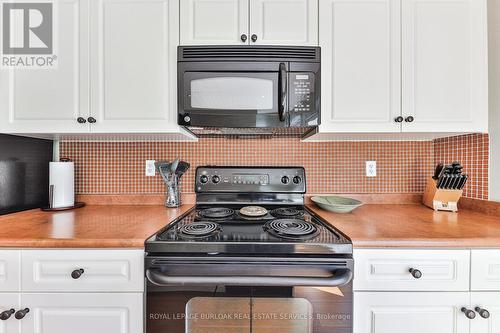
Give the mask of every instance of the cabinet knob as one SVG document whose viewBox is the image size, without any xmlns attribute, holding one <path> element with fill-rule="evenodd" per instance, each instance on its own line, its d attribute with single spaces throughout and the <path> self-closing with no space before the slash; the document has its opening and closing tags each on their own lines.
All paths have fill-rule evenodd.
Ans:
<svg viewBox="0 0 500 333">
<path fill-rule="evenodd" d="M 479 308 L 481 307 L 476 307 L 475 310 L 482 318 L 487 319 L 490 317 L 490 312 L 485 309 Z"/>
<path fill-rule="evenodd" d="M 399 116 L 395 118 L 395 122 L 400 123 L 402 123 L 404 120 L 405 119 L 401 116 Z"/>
<path fill-rule="evenodd" d="M 241 37 L 240 36 L 242 42 L 246 42 L 248 38 L 246 34 L 242 34 Z"/>
<path fill-rule="evenodd" d="M 78 269 L 74 270 L 71 274 L 71 277 L 74 279 L 78 279 L 83 275 L 84 271 L 84 269 Z"/>
<path fill-rule="evenodd" d="M 409 271 L 414 278 L 416 279 L 420 279 L 422 276 L 422 272 L 420 270 L 412 268 L 410 268 Z"/>
<path fill-rule="evenodd" d="M 23 319 L 30 310 L 29 308 L 25 308 L 24 310 L 18 310 L 15 314 L 15 318 L 19 320 Z"/>
<path fill-rule="evenodd" d="M 11 315 L 15 313 L 15 310 L 13 309 L 9 309 L 11 310 L 7 310 L 0 313 L 0 320 L 4 321 L 7 320 L 11 317 Z"/>
<path fill-rule="evenodd" d="M 90 117 L 87 119 L 89 123 L 96 123 L 96 119 L 94 117 Z"/>
<path fill-rule="evenodd" d="M 252 34 L 251 37 L 252 42 L 256 43 L 254 42 L 256 42 L 258 38 L 256 34 Z"/>
<path fill-rule="evenodd" d="M 461 310 L 469 320 L 470 318 L 471 320 L 475 318 L 476 314 L 475 312 L 471 310 L 464 307 L 462 307 Z"/>
<path fill-rule="evenodd" d="M 82 117 L 78 117 L 77 120 L 78 123 L 83 124 L 87 122 L 87 121 L 86 119 Z"/>
<path fill-rule="evenodd" d="M 414 121 L 414 117 L 413 116 L 409 116 L 405 118 L 405 122 L 406 122 L 410 123 Z"/>
</svg>

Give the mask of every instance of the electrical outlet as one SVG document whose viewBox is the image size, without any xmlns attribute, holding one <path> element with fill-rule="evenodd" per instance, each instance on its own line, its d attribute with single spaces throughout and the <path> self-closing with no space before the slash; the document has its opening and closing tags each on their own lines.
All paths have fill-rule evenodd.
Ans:
<svg viewBox="0 0 500 333">
<path fill-rule="evenodd" d="M 155 160 L 146 160 L 146 169 L 145 173 L 147 177 L 153 177 L 156 175 Z"/>
<path fill-rule="evenodd" d="M 366 161 L 366 176 L 369 177 L 376 177 L 377 175 L 377 166 L 376 161 Z"/>
</svg>

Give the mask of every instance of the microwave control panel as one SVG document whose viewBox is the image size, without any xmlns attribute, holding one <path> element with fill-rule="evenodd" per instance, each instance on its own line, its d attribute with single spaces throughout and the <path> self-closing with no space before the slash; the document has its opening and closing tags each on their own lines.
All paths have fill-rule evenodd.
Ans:
<svg viewBox="0 0 500 333">
<path fill-rule="evenodd" d="M 289 93 L 290 91 L 289 107 L 290 111 L 295 112 L 311 112 L 315 110 L 314 100 L 313 95 L 314 97 L 315 78 L 314 74 L 309 72 L 292 72 L 289 76 Z"/>
</svg>

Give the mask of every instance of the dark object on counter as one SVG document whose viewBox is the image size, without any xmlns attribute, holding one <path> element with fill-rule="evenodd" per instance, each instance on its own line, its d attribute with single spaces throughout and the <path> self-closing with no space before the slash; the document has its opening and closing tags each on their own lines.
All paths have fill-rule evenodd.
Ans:
<svg viewBox="0 0 500 333">
<path fill-rule="evenodd" d="M 435 173 L 433 177 L 433 179 L 438 180 L 444 167 L 443 163 L 439 163 L 436 167 L 435 169 Z"/>
<path fill-rule="evenodd" d="M 44 211 L 50 212 L 63 211 L 75 209 L 84 207 L 86 204 L 83 202 L 74 202 L 76 203 L 72 206 L 68 207 L 52 208 L 47 206 L 42 207 L 41 210 Z"/>
<path fill-rule="evenodd" d="M 47 189 L 49 185 L 49 163 L 53 157 L 53 141 L 0 134 L 0 215 L 14 212 L 43 207 L 48 201 L 48 196 Z"/>
<path fill-rule="evenodd" d="M 450 165 L 444 165 L 440 162 L 436 167 L 435 172 L 433 178 L 436 182 L 437 189 L 458 190 L 462 190 L 464 187 L 468 178 L 468 175 L 462 173 L 464 167 L 458 162 L 454 162 Z"/>
</svg>

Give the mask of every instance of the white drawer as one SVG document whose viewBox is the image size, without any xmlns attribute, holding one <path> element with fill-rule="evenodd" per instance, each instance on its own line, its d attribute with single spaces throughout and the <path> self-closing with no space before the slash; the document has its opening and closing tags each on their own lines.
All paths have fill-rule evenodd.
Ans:
<svg viewBox="0 0 500 333">
<path fill-rule="evenodd" d="M 500 250 L 471 250 L 471 290 L 483 291 L 487 290 L 492 291 L 500 291 Z"/>
<path fill-rule="evenodd" d="M 469 284 L 470 252 L 466 250 L 415 250 L 399 249 L 395 250 L 363 249 L 354 251 L 355 268 L 354 273 L 354 290 L 383 291 L 469 291 Z M 412 268 L 421 271 L 421 278 L 416 278 L 409 272 Z"/>
<path fill-rule="evenodd" d="M 24 250 L 22 254 L 22 292 L 140 292 L 144 291 L 144 252 L 140 250 Z M 79 270 L 84 270 L 79 278 L 72 277 L 72 273 Z"/>
<path fill-rule="evenodd" d="M 20 251 L 16 250 L 0 250 L 0 292 L 14 292 L 20 290 Z"/>
</svg>

